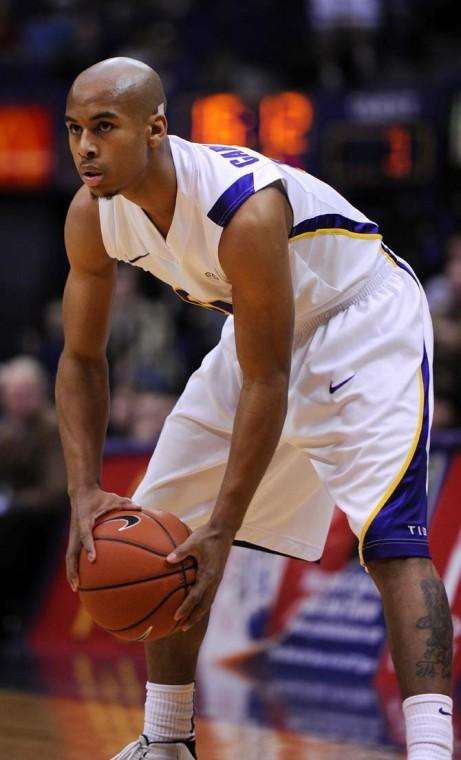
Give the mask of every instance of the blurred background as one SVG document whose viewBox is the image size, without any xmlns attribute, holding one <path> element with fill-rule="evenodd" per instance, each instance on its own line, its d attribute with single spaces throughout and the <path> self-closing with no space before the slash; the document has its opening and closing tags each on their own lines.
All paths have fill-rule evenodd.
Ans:
<svg viewBox="0 0 461 760">
<path fill-rule="evenodd" d="M 67 592 L 61 571 L 68 511 L 64 471 L 54 415 L 52 389 L 62 341 L 61 295 L 68 270 L 62 232 L 66 211 L 79 182 L 69 155 L 63 121 L 66 92 L 80 70 L 106 57 L 124 55 L 141 59 L 158 70 L 167 89 L 169 132 L 194 141 L 252 146 L 273 158 L 305 169 L 334 186 L 381 227 L 386 243 L 414 267 L 426 290 L 434 321 L 436 347 L 434 440 L 431 488 L 434 544 L 446 573 L 453 606 L 458 602 L 458 496 L 461 480 L 461 258 L 461 4 L 456 0 L 191 0 L 0 0 L 0 505 L 0 649 L 7 654 L 2 666 L 2 684 L 14 683 L 8 667 L 35 649 L 62 646 L 70 639 L 90 648 L 90 627 Z M 129 491 L 141 473 L 165 419 L 187 379 L 219 337 L 224 316 L 183 303 L 167 287 L 135 269 L 120 265 L 110 349 L 112 407 L 105 463 L 105 481 L 115 489 Z M 280 633 L 292 614 L 280 602 L 280 592 L 296 578 L 297 600 L 326 590 L 323 584 L 307 588 L 296 565 L 273 567 L 258 558 L 245 628 L 235 633 L 236 646 Z M 330 556 L 324 572 L 350 571 L 355 546 L 339 517 Z M 384 640 L 382 632 L 374 644 L 370 680 L 378 668 Z M 373 738 L 397 746 L 403 737 L 379 732 Z M 36 669 L 29 669 L 23 684 L 40 683 Z M 299 690 L 293 689 L 291 706 L 299 703 Z M 62 603 L 60 622 L 52 615 Z M 240 587 L 234 571 L 233 590 Z"/>
</svg>

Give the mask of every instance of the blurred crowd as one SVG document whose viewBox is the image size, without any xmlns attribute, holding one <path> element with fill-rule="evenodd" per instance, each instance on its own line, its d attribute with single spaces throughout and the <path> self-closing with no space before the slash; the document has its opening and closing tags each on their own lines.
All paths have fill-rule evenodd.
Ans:
<svg viewBox="0 0 461 760">
<path fill-rule="evenodd" d="M 342 86 L 355 86 L 379 79 L 380 83 L 425 82 L 442 70 L 455 67 L 461 56 L 458 35 L 461 10 L 457 0 L 289 0 L 253 0 L 244 3 L 207 0 L 139 0 L 135 3 L 115 0 L 0 0 L 0 67 L 9 72 L 28 66 L 32 77 L 41 71 L 68 82 L 75 73 L 96 60 L 116 53 L 140 58 L 162 71 L 167 91 L 173 96 L 177 89 L 207 90 L 216 87 L 239 90 L 274 82 L 281 86 L 336 88 Z"/>
</svg>

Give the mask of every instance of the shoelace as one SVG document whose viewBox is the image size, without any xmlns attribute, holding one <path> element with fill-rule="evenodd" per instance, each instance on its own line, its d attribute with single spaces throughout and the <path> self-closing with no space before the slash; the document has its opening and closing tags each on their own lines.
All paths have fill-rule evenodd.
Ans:
<svg viewBox="0 0 461 760">
<path fill-rule="evenodd" d="M 125 749 L 124 753 L 120 756 L 119 760 L 143 760 L 146 756 L 147 752 L 149 748 L 148 745 L 143 745 L 140 738 L 139 738 L 128 745 Z M 131 754 L 135 749 L 137 750 L 136 754 Z"/>
</svg>

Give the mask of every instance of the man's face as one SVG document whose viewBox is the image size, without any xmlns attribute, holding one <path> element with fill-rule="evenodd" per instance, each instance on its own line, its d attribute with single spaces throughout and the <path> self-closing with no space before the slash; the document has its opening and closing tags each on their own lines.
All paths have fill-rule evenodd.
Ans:
<svg viewBox="0 0 461 760">
<path fill-rule="evenodd" d="M 114 96 L 109 92 L 100 91 L 92 94 L 90 88 L 83 93 L 71 92 L 68 99 L 66 113 L 66 125 L 68 130 L 70 150 L 81 179 L 88 187 L 93 197 L 110 197 L 136 187 L 143 177 L 149 163 L 148 124 L 133 112 L 133 104 L 128 97 Z"/>
<path fill-rule="evenodd" d="M 5 413 L 8 418 L 25 421 L 33 417 L 41 411 L 45 406 L 44 390 L 41 381 L 31 374 L 23 372 L 15 372 L 4 384 L 2 390 L 2 399 Z"/>
</svg>

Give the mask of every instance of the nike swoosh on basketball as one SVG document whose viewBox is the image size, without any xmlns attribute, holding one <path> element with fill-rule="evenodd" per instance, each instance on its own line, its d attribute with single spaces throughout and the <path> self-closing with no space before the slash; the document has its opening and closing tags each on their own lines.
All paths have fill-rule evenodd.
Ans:
<svg viewBox="0 0 461 760">
<path fill-rule="evenodd" d="M 132 259 L 128 259 L 129 264 L 130 263 L 134 263 L 139 260 L 150 255 L 150 252 L 147 252 L 147 253 L 140 255 Z"/>
<path fill-rule="evenodd" d="M 133 515 L 122 515 L 118 516 L 115 516 L 106 520 L 105 522 L 109 522 L 122 520 L 126 523 L 117 530 L 123 531 L 138 524 L 141 520 L 141 518 L 137 516 Z"/>
<path fill-rule="evenodd" d="M 441 706 L 439 709 L 439 713 L 443 714 L 441 715 L 452 716 L 452 713 L 449 712 L 444 710 Z"/>
<path fill-rule="evenodd" d="M 335 385 L 331 382 L 330 383 L 329 389 L 330 395 L 334 393 L 343 386 L 351 380 L 355 375 L 354 373 L 353 375 L 352 375 L 341 382 Z"/>
</svg>

